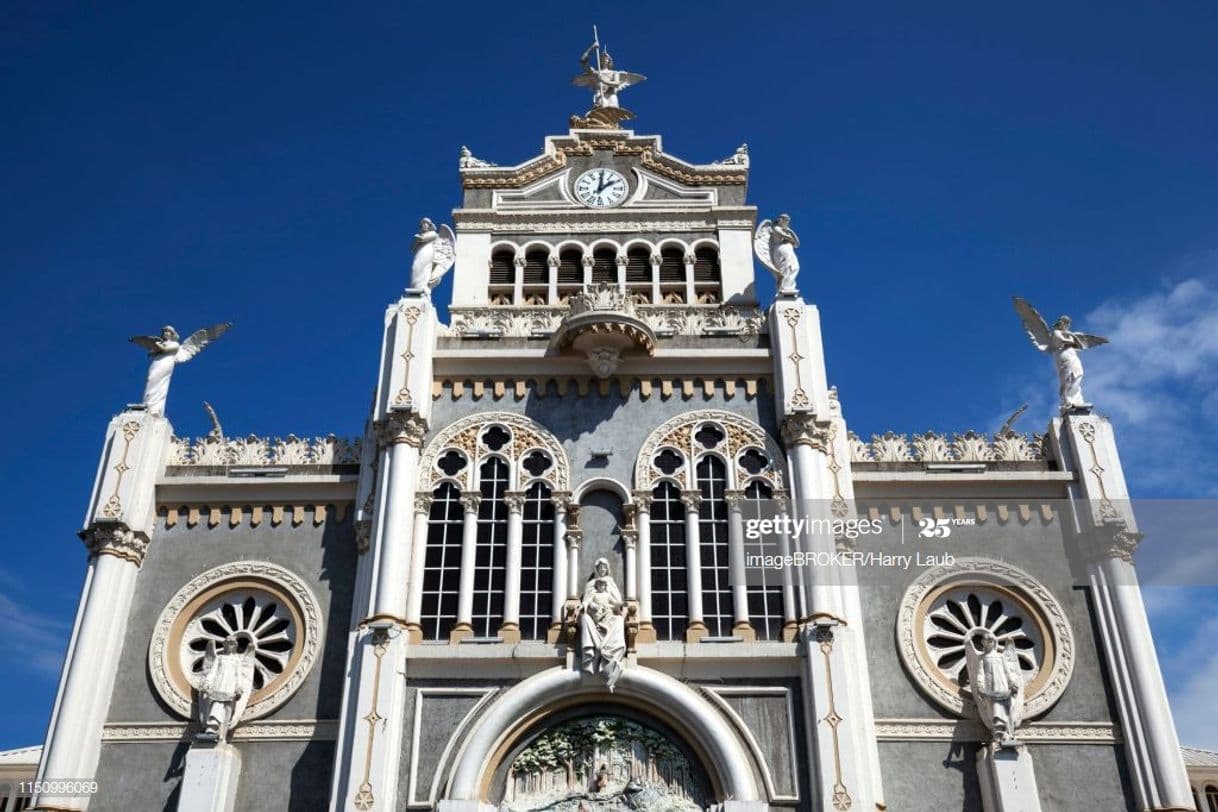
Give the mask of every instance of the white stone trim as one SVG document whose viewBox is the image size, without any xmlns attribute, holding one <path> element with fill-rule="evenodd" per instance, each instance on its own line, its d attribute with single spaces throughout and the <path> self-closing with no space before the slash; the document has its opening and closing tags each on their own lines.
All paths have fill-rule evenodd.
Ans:
<svg viewBox="0 0 1218 812">
<path fill-rule="evenodd" d="M 250 723 L 241 725 L 233 730 L 232 737 L 235 741 L 332 741 L 338 739 L 338 720 L 334 719 L 286 719 Z M 195 729 L 192 724 L 184 723 L 140 722 L 113 722 L 105 725 L 101 740 L 113 743 L 132 743 L 162 741 L 180 741 Z"/>
<path fill-rule="evenodd" d="M 985 742 L 992 740 L 992 735 L 978 720 L 962 720 L 881 718 L 876 720 L 876 734 L 879 741 L 930 741 Z M 1018 737 L 1023 743 L 1115 744 L 1121 741 L 1117 727 L 1114 723 L 1066 721 L 1033 723 L 1021 728 Z"/>
<path fill-rule="evenodd" d="M 800 769 L 795 740 L 796 723 L 790 689 L 780 686 L 703 686 L 702 689 L 724 715 L 728 717 L 748 746 L 760 771 L 769 801 L 797 803 L 800 798 L 801 788 L 799 778 Z M 725 696 L 780 696 L 784 697 L 788 723 L 787 746 L 795 791 L 794 795 L 781 795 L 776 791 L 769 762 L 763 756 L 760 746 L 743 720 L 723 698 Z"/>
<path fill-rule="evenodd" d="M 318 601 L 306 583 L 292 572 L 274 563 L 263 561 L 242 561 L 219 566 L 197 576 L 180 589 L 164 608 L 155 625 L 148 653 L 148 668 L 155 690 L 174 712 L 185 718 L 193 718 L 193 698 L 181 692 L 170 675 L 170 657 L 178 656 L 178 641 L 169 639 L 183 609 L 202 593 L 227 581 L 238 582 L 263 581 L 275 586 L 295 600 L 297 612 L 302 621 L 297 630 L 300 656 L 283 683 L 272 693 L 248 704 L 244 719 L 255 719 L 266 715 L 284 704 L 300 687 L 320 653 L 323 636 L 323 621 Z"/>
<path fill-rule="evenodd" d="M 1053 647 L 1053 662 L 1040 664 L 1041 673 L 1048 669 L 1048 676 L 1039 689 L 1027 696 L 1025 713 L 1029 719 L 1046 712 L 1062 695 L 1071 677 L 1075 659 L 1074 639 L 1071 627 L 1062 607 L 1045 586 L 1023 570 L 1001 561 L 984 558 L 962 557 L 955 564 L 929 569 L 910 584 L 901 600 L 896 620 L 898 651 L 906 670 L 925 694 L 938 705 L 956 715 L 976 715 L 973 703 L 964 701 L 965 694 L 962 690 L 950 691 L 932 670 L 936 667 L 921 654 L 919 636 L 922 630 L 915 621 L 928 595 L 943 586 L 955 583 L 961 586 L 996 586 L 1017 594 L 1038 617 L 1030 619 L 1042 624 Z"/>
<path fill-rule="evenodd" d="M 476 469 L 487 455 L 497 455 L 509 461 L 509 490 L 525 491 L 535 481 L 545 482 L 552 492 L 569 490 L 570 465 L 562 446 L 550 431 L 532 419 L 518 413 L 505 411 L 486 411 L 467 416 L 443 428 L 427 445 L 420 459 L 417 490 L 429 493 L 443 480 L 455 482 L 464 491 L 474 491 L 478 484 Z M 550 455 L 554 465 L 540 477 L 534 477 L 522 468 L 522 461 L 532 450 L 541 450 Z M 511 440 L 498 452 L 483 448 L 480 435 L 494 425 L 504 426 L 511 435 Z M 465 455 L 467 465 L 455 476 L 450 478 L 437 468 L 437 462 L 450 449 Z"/>
<path fill-rule="evenodd" d="M 433 809 L 438 800 L 444 770 L 454 749 L 462 739 L 468 724 L 500 689 L 494 688 L 436 688 L 420 687 L 415 690 L 411 739 L 411 757 L 406 802 L 407 808 Z M 439 695 L 458 696 L 480 695 L 481 699 L 469 710 L 454 729 L 437 762 L 427 799 L 417 799 L 418 781 L 418 758 L 421 738 L 423 701 L 425 696 L 435 696 Z"/>
</svg>

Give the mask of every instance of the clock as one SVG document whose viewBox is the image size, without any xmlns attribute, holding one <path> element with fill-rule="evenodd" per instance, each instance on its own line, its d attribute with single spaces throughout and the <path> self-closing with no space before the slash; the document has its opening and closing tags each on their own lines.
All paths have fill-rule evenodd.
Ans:
<svg viewBox="0 0 1218 812">
<path fill-rule="evenodd" d="M 614 169 L 599 168 L 586 171 L 575 180 L 574 192 L 578 200 L 589 207 L 604 208 L 619 205 L 625 198 L 628 191 L 628 185 L 625 177 Z"/>
</svg>

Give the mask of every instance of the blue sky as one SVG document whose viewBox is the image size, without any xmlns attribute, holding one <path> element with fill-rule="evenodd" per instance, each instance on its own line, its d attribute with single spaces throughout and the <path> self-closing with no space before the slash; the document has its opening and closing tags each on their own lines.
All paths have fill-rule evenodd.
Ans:
<svg viewBox="0 0 1218 812">
<path fill-rule="evenodd" d="M 340 11 L 317 4 L 26 3 L 0 8 L 0 145 L 5 193 L 0 211 L 1 316 L 11 338 L 2 363 L 6 462 L 0 501 L 10 519 L 0 562 L 0 634 L 8 643 L 0 690 L 7 699 L 0 749 L 39 742 L 44 730 L 85 564 L 78 529 L 108 417 L 140 394 L 145 360 L 126 338 L 171 322 L 184 331 L 231 318 L 235 330 L 176 375 L 167 411 L 179 435 L 205 434 L 204 398 L 215 405 L 229 434 L 358 434 L 373 386 L 381 312 L 406 283 L 412 227 L 423 214 L 442 220 L 459 201 L 455 164 L 460 144 L 499 164 L 523 161 L 587 105 L 586 93 L 567 84 L 595 21 L 620 65 L 650 78 L 624 95 L 638 131 L 663 134 L 666 150 L 695 162 L 719 159 L 748 141 L 753 161 L 749 196 L 765 216 L 788 210 L 802 239 L 802 289 L 821 309 L 830 375 L 856 432 L 993 429 L 1020 403 L 1032 404 L 1020 428 L 1042 431 L 1055 397 L 1052 364 L 1028 345 L 1009 306 L 1011 294 L 1023 295 L 1049 315 L 1070 312 L 1079 328 L 1118 339 L 1088 355 L 1089 397 L 1116 422 L 1128 479 L 1139 496 L 1213 497 L 1218 489 L 1218 149 L 1218 7 L 1211 3 L 860 4 L 614 3 L 611 14 L 569 4 L 358 4 Z M 1185 741 L 1218 747 L 1218 715 L 1204 690 L 1218 684 L 1213 642 L 1214 591 L 1162 589 L 1147 597 Z"/>
</svg>

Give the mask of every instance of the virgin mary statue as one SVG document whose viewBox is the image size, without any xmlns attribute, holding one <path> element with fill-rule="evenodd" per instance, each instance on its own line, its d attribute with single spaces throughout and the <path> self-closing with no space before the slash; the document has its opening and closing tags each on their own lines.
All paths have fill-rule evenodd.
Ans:
<svg viewBox="0 0 1218 812">
<path fill-rule="evenodd" d="M 626 647 L 624 630 L 623 603 L 620 592 L 612 577 L 608 560 L 600 557 L 595 563 L 593 573 L 587 581 L 581 601 L 580 630 L 581 662 L 582 670 L 590 674 L 603 674 L 611 692 L 622 673 Z"/>
</svg>

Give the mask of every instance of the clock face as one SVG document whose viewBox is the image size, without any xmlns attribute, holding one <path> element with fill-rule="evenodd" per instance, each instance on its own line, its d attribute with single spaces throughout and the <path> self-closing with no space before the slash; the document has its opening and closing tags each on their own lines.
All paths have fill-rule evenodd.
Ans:
<svg viewBox="0 0 1218 812">
<path fill-rule="evenodd" d="M 584 204 L 591 207 L 609 207 L 617 205 L 625 199 L 628 191 L 628 185 L 625 177 L 614 170 L 606 168 L 599 168 L 586 171 L 577 178 L 574 189 L 576 197 Z"/>
</svg>

